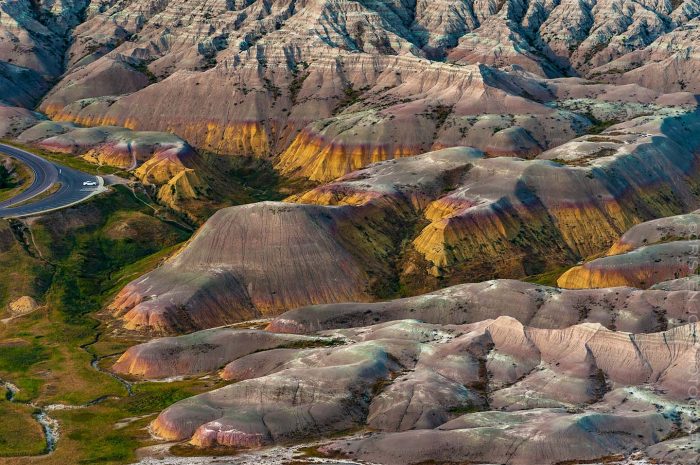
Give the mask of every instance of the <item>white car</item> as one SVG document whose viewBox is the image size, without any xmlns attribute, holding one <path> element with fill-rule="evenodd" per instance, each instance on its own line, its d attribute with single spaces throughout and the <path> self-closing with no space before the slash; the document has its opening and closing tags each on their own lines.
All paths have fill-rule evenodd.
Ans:
<svg viewBox="0 0 700 465">
<path fill-rule="evenodd" d="M 83 184 L 83 186 L 96 186 L 98 183 L 95 181 L 84 181 Z"/>
</svg>

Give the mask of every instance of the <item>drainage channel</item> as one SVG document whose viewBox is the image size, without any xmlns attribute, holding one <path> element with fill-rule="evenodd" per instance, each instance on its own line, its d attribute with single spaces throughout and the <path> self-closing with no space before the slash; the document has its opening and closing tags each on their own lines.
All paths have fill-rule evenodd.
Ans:
<svg viewBox="0 0 700 465">
<path fill-rule="evenodd" d="M 33 408 L 37 411 L 32 416 L 41 426 L 46 442 L 44 453 L 40 455 L 46 455 L 51 453 L 55 450 L 60 434 L 60 426 L 58 420 L 50 416 L 49 412 L 57 410 L 76 409 L 89 407 L 100 403 L 115 396 L 105 396 L 99 397 L 81 405 L 52 404 L 41 407 L 33 402 L 25 403 Z M 80 347 L 92 356 L 91 367 L 95 370 L 111 377 L 120 383 L 126 390 L 129 396 L 133 396 L 133 388 L 130 382 L 109 371 L 102 369 L 99 365 L 101 358 L 88 350 L 89 346 L 95 343 L 99 340 L 100 333 L 98 333 L 93 341 Z M 20 391 L 18 387 L 14 384 L 0 379 L 0 384 L 6 391 L 6 398 L 9 402 L 18 403 L 16 399 L 17 395 Z"/>
</svg>

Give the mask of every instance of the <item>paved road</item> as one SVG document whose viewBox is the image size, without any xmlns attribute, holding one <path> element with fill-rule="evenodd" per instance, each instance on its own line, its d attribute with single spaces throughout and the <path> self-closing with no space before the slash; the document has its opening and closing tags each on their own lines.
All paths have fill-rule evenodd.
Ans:
<svg viewBox="0 0 700 465">
<path fill-rule="evenodd" d="M 10 156 L 27 165 L 35 174 L 34 182 L 26 189 L 18 195 L 6 201 L 0 203 L 0 218 L 7 218 L 28 216 L 67 207 L 80 202 L 104 190 L 104 181 L 100 176 L 95 176 L 54 163 L 31 153 L 5 144 L 0 144 L 0 153 Z M 33 202 L 29 200 L 47 190 L 55 183 L 60 183 L 60 187 L 57 191 L 46 197 Z M 91 186 L 84 185 L 85 182 L 93 182 L 97 185 Z"/>
</svg>

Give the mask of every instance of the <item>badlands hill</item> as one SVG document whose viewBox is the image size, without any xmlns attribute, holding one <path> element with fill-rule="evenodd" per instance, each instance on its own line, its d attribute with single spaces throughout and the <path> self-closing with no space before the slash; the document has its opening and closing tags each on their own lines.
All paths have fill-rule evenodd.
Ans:
<svg viewBox="0 0 700 465">
<path fill-rule="evenodd" d="M 665 116 L 642 117 L 620 124 L 597 136 L 577 138 L 532 160 L 508 157 L 488 158 L 476 148 L 453 148 L 376 164 L 279 203 L 260 203 L 221 210 L 209 220 L 181 252 L 158 269 L 124 287 L 111 306 L 115 314 L 124 320 L 127 328 L 171 332 L 211 327 L 261 316 L 273 316 L 297 306 L 389 297 L 403 287 L 411 292 L 433 290 L 446 284 L 498 277 L 523 277 L 563 266 L 607 249 L 631 226 L 642 221 L 696 208 L 698 135 L 700 121 L 696 112 L 672 112 Z M 665 274 L 660 281 L 681 277 Z M 633 285 L 637 283 L 618 282 L 609 285 Z"/>
<path fill-rule="evenodd" d="M 162 412 L 151 424 L 152 431 L 165 440 L 186 440 L 196 446 L 246 448 L 308 440 L 360 427 L 372 428 L 372 433 L 323 445 L 319 453 L 346 456 L 378 463 L 420 463 L 437 459 L 490 463 L 510 460 L 514 463 L 573 463 L 639 452 L 653 460 L 673 456 L 673 463 L 693 464 L 697 446 L 684 437 L 692 428 L 698 411 L 690 401 L 686 374 L 688 367 L 697 367 L 696 325 L 687 324 L 662 333 L 634 334 L 607 330 L 599 324 L 586 323 L 562 329 L 541 329 L 525 326 L 509 316 L 467 324 L 428 324 L 408 319 L 323 333 L 305 346 L 274 348 L 285 336 L 240 330 L 225 334 L 221 329 L 150 342 L 127 351 L 113 368 L 149 377 L 196 373 L 214 358 L 221 378 L 233 384 L 177 402 Z M 216 340 L 211 349 L 202 352 L 202 345 Z M 245 353 L 234 348 L 246 340 Z"/>
</svg>

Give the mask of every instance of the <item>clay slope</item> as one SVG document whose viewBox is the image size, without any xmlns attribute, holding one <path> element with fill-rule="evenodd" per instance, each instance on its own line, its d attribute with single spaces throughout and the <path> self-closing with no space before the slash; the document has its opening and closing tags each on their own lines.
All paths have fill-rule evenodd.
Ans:
<svg viewBox="0 0 700 465">
<path fill-rule="evenodd" d="M 288 72 L 286 62 L 278 64 L 275 74 L 261 77 L 258 62 L 236 65 L 229 70 L 217 68 L 201 73 L 181 72 L 142 90 L 115 100 L 111 97 L 84 99 L 58 110 L 50 105 L 50 95 L 41 107 L 53 118 L 88 124 L 124 125 L 131 128 L 173 131 L 196 146 L 213 152 L 275 157 L 278 169 L 285 175 L 327 181 L 373 162 L 417 154 L 438 148 L 465 145 L 477 147 L 492 156 L 515 155 L 529 158 L 584 133 L 593 124 L 588 114 L 597 113 L 604 120 L 618 118 L 620 106 L 626 118 L 656 110 L 664 98 L 660 93 L 633 85 L 619 88 L 574 80 L 548 81 L 517 70 L 508 73 L 483 65 L 459 66 L 432 62 L 411 57 L 377 56 L 341 53 L 339 58 L 320 58 Z M 688 94 L 670 99 L 670 104 L 693 103 Z M 571 98 L 578 100 L 581 105 L 569 107 L 556 101 Z M 607 106 L 591 99 L 612 102 Z"/>
<path fill-rule="evenodd" d="M 700 412 L 688 402 L 687 368 L 697 366 L 696 325 L 685 325 L 663 333 L 641 334 L 615 333 L 597 324 L 576 325 L 565 329 L 537 329 L 521 325 L 513 318 L 502 317 L 469 325 L 433 325 L 406 320 L 328 333 L 345 339 L 345 345 L 324 348 L 268 350 L 238 358 L 227 365 L 220 376 L 237 383 L 178 402 L 161 413 L 150 428 L 165 440 L 187 440 L 198 446 L 256 447 L 277 443 L 306 440 L 357 427 L 370 427 L 378 433 L 356 439 L 344 439 L 323 447 L 322 453 L 352 453 L 354 458 L 377 463 L 419 463 L 429 460 L 473 461 L 479 463 L 555 463 L 590 460 L 647 449 L 694 430 L 693 420 Z"/>
<path fill-rule="evenodd" d="M 700 228 L 700 214 L 694 212 L 689 214 L 669 217 L 643 223 L 635 226 L 628 231 L 611 247 L 606 256 L 586 263 L 568 270 L 558 281 L 559 286 L 570 288 L 586 288 L 605 287 L 617 285 L 626 285 L 638 287 L 648 287 L 666 280 L 685 277 L 697 274 L 700 250 L 699 232 Z"/>
<path fill-rule="evenodd" d="M 22 107 L 8 106 L 0 104 L 0 137 L 5 138 L 9 138 L 14 137 L 41 121 L 44 117 L 40 114 Z"/>
<path fill-rule="evenodd" d="M 115 100 L 111 97 L 83 99 L 68 105 L 53 102 L 51 93 L 40 107 L 55 119 L 76 121 L 82 124 L 122 125 L 133 128 L 155 130 L 167 128 L 200 148 L 220 153 L 277 157 L 278 170 L 286 174 L 325 182 L 376 161 L 422 153 L 434 148 L 461 145 L 475 146 L 495 155 L 513 153 L 531 157 L 550 147 L 581 134 L 591 124 L 589 120 L 572 112 L 542 105 L 555 98 L 542 80 L 511 75 L 482 65 L 466 67 L 435 63 L 413 57 L 377 56 L 341 52 L 340 57 L 320 57 L 296 65 L 291 71 L 283 55 L 265 57 L 268 62 L 262 70 L 257 60 L 217 67 L 202 73 L 181 72 L 142 90 Z M 272 63 L 273 57 L 283 62 Z"/>
<path fill-rule="evenodd" d="M 433 324 L 467 324 L 501 316 L 509 316 L 527 325 L 540 328 L 562 328 L 581 322 L 598 323 L 610 329 L 632 332 L 652 332 L 685 324 L 700 312 L 700 296 L 696 287 L 682 286 L 676 281 L 663 283 L 653 290 L 642 290 L 626 287 L 618 287 L 590 290 L 566 290 L 511 280 L 495 280 L 478 283 L 461 284 L 418 296 L 377 303 L 345 303 L 308 306 L 288 311 L 273 320 L 267 330 L 284 333 L 311 334 L 320 331 L 369 325 L 404 319 L 414 319 Z"/>
<path fill-rule="evenodd" d="M 46 121 L 38 124 L 22 132 L 17 138 L 21 142 L 32 143 L 51 151 L 78 155 L 93 163 L 112 166 L 129 170 L 139 168 L 136 172 L 143 181 L 162 185 L 180 171 L 193 164 L 192 160 L 196 155 L 194 151 L 186 142 L 171 134 L 159 132 L 140 132 L 118 127 L 103 126 L 99 127 L 82 128 L 70 123 L 65 123 Z"/>
<path fill-rule="evenodd" d="M 532 327 L 559 329 L 578 323 L 595 323 L 611 329 L 641 333 L 648 333 L 684 325 L 700 312 L 700 296 L 697 287 L 675 281 L 662 283 L 652 291 L 629 288 L 613 288 L 590 290 L 565 290 L 510 280 L 495 280 L 481 283 L 463 284 L 420 296 L 379 303 L 344 303 L 310 306 L 292 310 L 272 320 L 265 331 L 218 328 L 175 337 L 160 338 L 129 348 L 112 367 L 121 374 L 150 378 L 185 376 L 216 370 L 244 355 L 277 347 L 296 348 L 331 345 L 339 341 L 315 336 L 297 336 L 292 333 L 313 335 L 321 331 L 358 327 L 408 319 L 413 319 L 433 325 L 469 324 L 503 316 L 514 318 Z"/>
<path fill-rule="evenodd" d="M 274 315 L 301 305 L 371 299 L 393 294 L 402 286 L 413 292 L 433 289 L 452 283 L 499 277 L 519 277 L 544 271 L 605 250 L 632 224 L 696 207 L 695 190 L 697 175 L 695 128 L 699 125 L 696 113 L 674 113 L 662 118 L 644 117 L 616 126 L 595 139 L 578 139 L 544 156 L 558 158 L 558 153 L 568 153 L 571 159 L 560 162 L 503 158 L 488 159 L 475 149 L 453 148 L 409 158 L 380 163 L 294 197 L 287 204 L 258 204 L 221 211 L 204 228 L 211 232 L 190 242 L 184 254 L 188 261 L 177 259 L 126 287 L 112 307 L 134 327 L 176 328 L 179 319 L 186 329 L 215 326 L 252 315 Z M 306 241 L 294 231 L 301 227 L 306 235 L 323 238 L 317 251 L 321 258 L 310 275 L 312 259 L 303 253 Z M 246 236 L 225 234 L 242 227 L 251 227 L 260 240 L 246 246 Z M 194 269 L 208 270 L 204 275 L 186 277 Z M 254 286 L 249 290 L 249 277 L 267 275 L 275 278 L 253 278 Z M 214 284 L 235 277 L 236 285 Z M 274 247 L 289 243 L 281 256 Z M 322 279 L 308 279 L 323 269 Z M 276 229 L 265 227 L 269 217 Z"/>
<path fill-rule="evenodd" d="M 367 275 L 357 258 L 350 254 L 334 232 L 344 218 L 330 215 L 321 208 L 270 202 L 222 209 L 208 220 L 184 250 L 160 268 L 131 283 L 120 292 L 112 305 L 116 314 L 125 320 L 127 328 L 153 329 L 162 331 L 187 330 L 216 326 L 275 313 L 302 303 L 367 299 L 365 288 Z"/>
<path fill-rule="evenodd" d="M 411 238 L 410 250 L 425 262 L 413 260 L 404 270 L 406 274 L 425 273 L 462 280 L 499 275 L 520 276 L 544 271 L 547 267 L 575 257 L 584 257 L 605 249 L 630 226 L 649 216 L 667 216 L 667 212 L 689 210 L 698 203 L 689 187 L 695 185 L 698 142 L 693 134 L 698 121 L 696 113 L 679 113 L 659 118 L 640 118 L 616 126 L 598 136 L 581 137 L 539 156 L 557 161 L 536 160 L 532 161 L 504 157 L 495 159 L 479 158 L 472 161 L 469 169 L 438 198 L 416 205 L 421 223 Z M 339 205 L 349 203 L 360 206 L 374 203 L 387 192 L 387 185 L 410 186 L 402 160 L 393 164 L 379 164 L 313 190 L 292 200 L 300 202 Z M 385 174 L 391 166 L 397 167 L 392 178 Z"/>
<path fill-rule="evenodd" d="M 696 211 L 688 214 L 661 218 L 636 225 L 629 229 L 608 251 L 608 255 L 614 255 L 624 253 L 644 246 L 667 242 L 686 240 L 694 240 L 700 238 L 700 211 Z"/>
<path fill-rule="evenodd" d="M 237 330 L 229 328 L 216 328 L 178 337 L 154 339 L 146 343 L 132 347 L 119 357 L 112 369 L 119 373 L 151 379 L 193 375 L 211 372 L 221 368 L 231 361 L 256 352 L 277 348 L 310 346 L 330 343 L 331 339 L 279 334 L 255 330 Z"/>
</svg>

